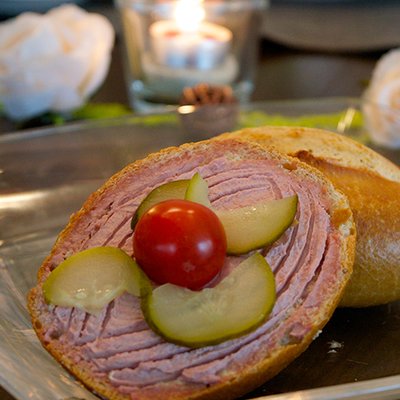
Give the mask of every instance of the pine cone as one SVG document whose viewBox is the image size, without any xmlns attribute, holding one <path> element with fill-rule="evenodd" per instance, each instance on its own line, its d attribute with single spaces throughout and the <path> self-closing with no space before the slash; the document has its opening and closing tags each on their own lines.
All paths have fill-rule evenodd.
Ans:
<svg viewBox="0 0 400 400">
<path fill-rule="evenodd" d="M 205 83 L 200 83 L 195 86 L 191 87 L 186 87 L 183 91 L 180 101 L 180 105 L 194 105 L 196 106 L 212 104 L 229 104 L 236 103 L 237 101 L 230 86 L 222 86 L 212 85 Z"/>
</svg>

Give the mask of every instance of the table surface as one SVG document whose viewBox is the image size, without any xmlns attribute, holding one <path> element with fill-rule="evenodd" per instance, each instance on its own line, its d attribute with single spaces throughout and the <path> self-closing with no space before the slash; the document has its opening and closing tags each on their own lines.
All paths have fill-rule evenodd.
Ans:
<svg viewBox="0 0 400 400">
<path fill-rule="evenodd" d="M 341 96 L 359 97 L 363 92 L 370 77 L 376 62 L 387 48 L 374 49 L 374 51 L 344 51 L 341 47 L 339 52 L 331 49 L 302 49 L 275 42 L 265 36 L 260 38 L 259 49 L 259 62 L 255 82 L 255 90 L 252 97 L 252 101 L 260 101 L 313 98 Z M 122 71 L 121 48 L 121 39 L 119 34 L 118 19 L 111 3 L 105 0 L 87 4 L 89 10 L 103 13 L 112 21 L 117 31 L 117 37 L 109 73 L 103 85 L 91 100 L 96 103 L 114 102 L 129 105 Z M 0 122 L 0 134 L 17 130 L 18 126 L 2 118 Z M 0 400 L 13 400 L 13 397 L 0 388 Z M 278 7 L 273 4 L 272 11 Z"/>
</svg>

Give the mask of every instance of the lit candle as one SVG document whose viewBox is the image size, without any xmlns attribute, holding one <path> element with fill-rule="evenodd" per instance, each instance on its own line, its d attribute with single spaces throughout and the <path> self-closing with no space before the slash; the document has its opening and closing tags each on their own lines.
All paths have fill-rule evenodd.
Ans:
<svg viewBox="0 0 400 400">
<path fill-rule="evenodd" d="M 154 59 L 158 64 L 174 68 L 193 68 L 203 70 L 213 69 L 224 62 L 228 54 L 232 38 L 232 32 L 228 29 L 220 25 L 203 21 L 205 17 L 205 12 L 200 0 L 178 0 L 174 14 L 174 19 L 157 21 L 150 26 L 150 35 Z"/>
</svg>

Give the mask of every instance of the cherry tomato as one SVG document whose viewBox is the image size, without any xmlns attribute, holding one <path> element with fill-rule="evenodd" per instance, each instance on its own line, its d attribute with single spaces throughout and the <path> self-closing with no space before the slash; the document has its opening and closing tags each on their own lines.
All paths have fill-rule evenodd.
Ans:
<svg viewBox="0 0 400 400">
<path fill-rule="evenodd" d="M 148 277 L 158 284 L 171 283 L 194 290 L 200 289 L 213 279 L 220 271 L 224 262 L 226 253 L 226 238 L 224 229 L 219 219 L 211 209 L 195 202 L 184 200 L 169 200 L 158 203 L 143 215 L 136 226 L 133 237 L 133 247 L 136 260 Z"/>
</svg>

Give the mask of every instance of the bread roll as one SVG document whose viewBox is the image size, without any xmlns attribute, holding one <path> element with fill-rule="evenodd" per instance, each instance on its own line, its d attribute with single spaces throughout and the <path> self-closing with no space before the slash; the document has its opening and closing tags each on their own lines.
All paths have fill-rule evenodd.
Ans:
<svg viewBox="0 0 400 400">
<path fill-rule="evenodd" d="M 319 129 L 284 127 L 262 127 L 238 131 L 225 136 L 245 138 L 295 157 L 320 170 L 347 196 L 354 214 L 357 232 L 356 256 L 353 275 L 341 302 L 341 306 L 360 307 L 379 305 L 400 299 L 400 168 L 371 149 L 345 136 Z"/>
<path fill-rule="evenodd" d="M 89 198 L 61 233 L 51 252 L 39 270 L 38 285 L 29 293 L 29 307 L 34 328 L 45 348 L 60 362 L 89 388 L 104 397 L 116 400 L 139 399 L 226 399 L 235 398 L 257 387 L 276 374 L 303 351 L 327 322 L 339 302 L 351 274 L 354 257 L 355 231 L 352 215 L 347 199 L 317 170 L 293 158 L 276 153 L 256 144 L 236 139 L 221 139 L 169 148 L 130 165 L 114 176 Z M 296 193 L 299 199 L 296 220 L 276 242 L 260 251 L 266 258 L 274 272 L 277 290 L 277 299 L 269 318 L 255 330 L 217 345 L 192 349 L 167 342 L 148 327 L 143 317 L 139 298 L 126 293 L 116 298 L 97 315 L 90 315 L 81 309 L 62 307 L 46 304 L 41 287 L 51 271 L 70 255 L 88 248 L 107 245 L 122 248 L 126 253 L 133 255 L 130 220 L 138 205 L 151 189 L 169 181 L 189 178 L 198 171 L 209 185 L 209 196 L 214 209 L 228 209 L 254 204 L 264 199 L 277 199 Z M 228 256 L 223 273 L 227 275 L 244 256 Z"/>
</svg>

